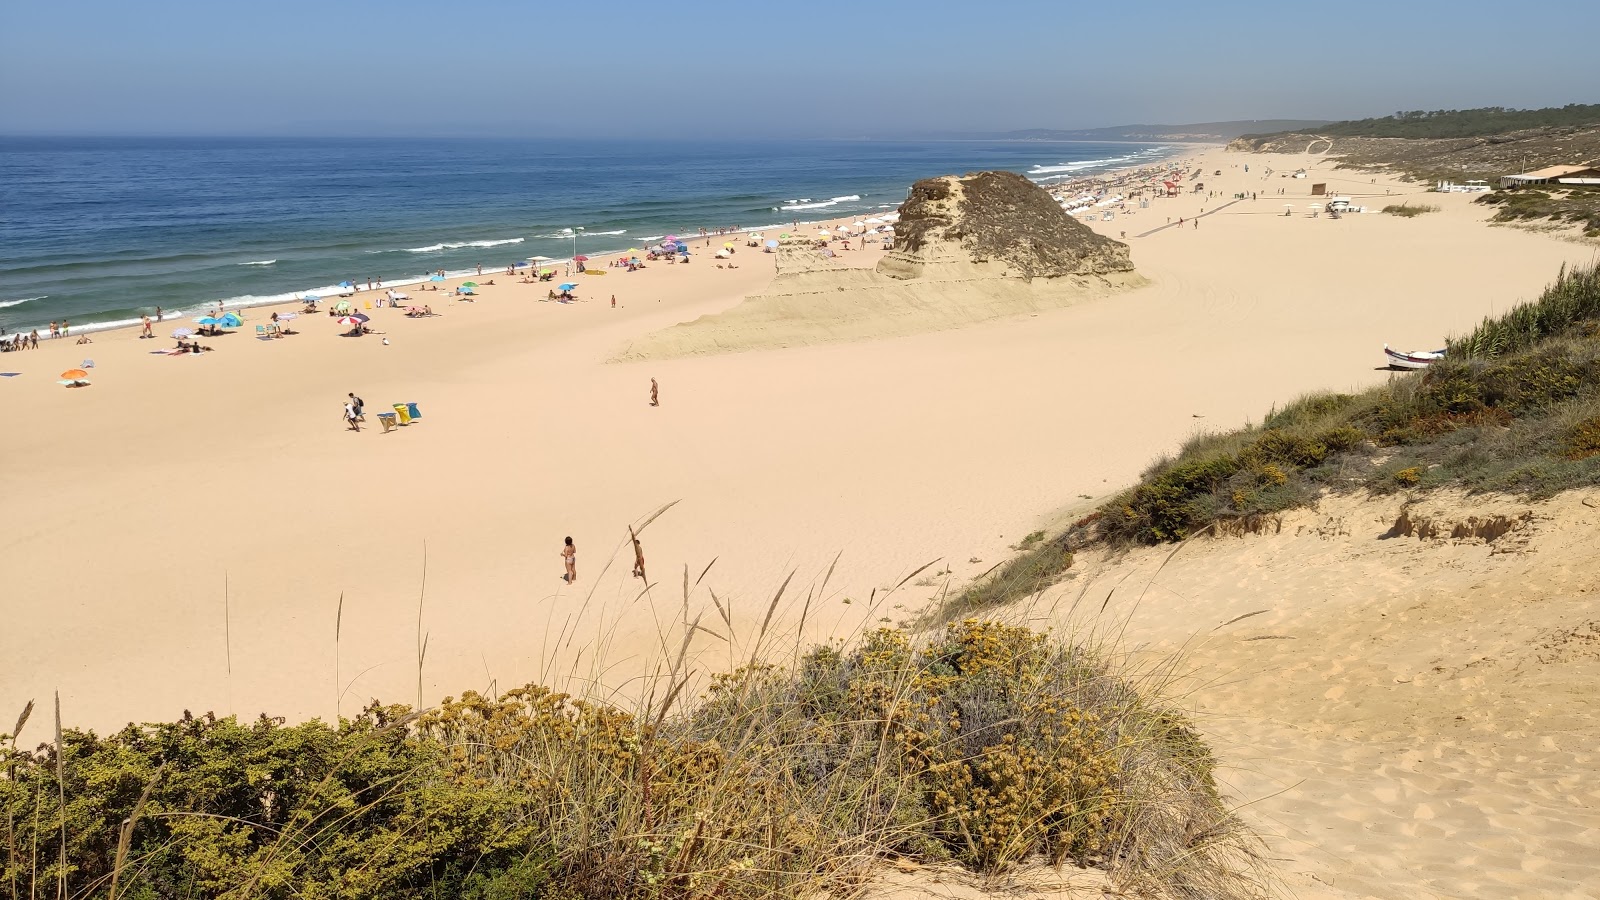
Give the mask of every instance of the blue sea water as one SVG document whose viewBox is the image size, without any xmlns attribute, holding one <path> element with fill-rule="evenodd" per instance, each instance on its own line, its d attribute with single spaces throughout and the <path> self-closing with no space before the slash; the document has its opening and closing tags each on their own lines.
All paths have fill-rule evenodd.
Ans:
<svg viewBox="0 0 1600 900">
<path fill-rule="evenodd" d="M 1156 144 L 1007 142 L 662 142 L 658 141 L 0 138 L 0 325 L 13 333 L 65 318 L 77 329 L 128 324 L 159 306 L 177 312 L 285 301 L 305 292 L 328 293 L 341 280 L 407 283 L 438 269 L 461 274 L 482 263 L 486 271 L 537 255 L 565 259 L 576 253 L 597 257 L 703 227 L 762 227 L 889 211 L 901 203 L 910 184 L 919 178 L 987 169 L 1015 170 L 1045 182 L 1172 156 L 1179 148 Z"/>
</svg>

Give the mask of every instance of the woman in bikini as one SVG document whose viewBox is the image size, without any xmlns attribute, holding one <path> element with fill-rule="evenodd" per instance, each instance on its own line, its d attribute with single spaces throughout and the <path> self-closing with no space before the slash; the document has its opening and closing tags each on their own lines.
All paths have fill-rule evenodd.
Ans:
<svg viewBox="0 0 1600 900">
<path fill-rule="evenodd" d="M 575 560 L 576 552 L 572 537 L 566 536 L 561 554 L 564 560 L 566 572 L 563 576 L 563 580 L 570 584 L 576 581 L 576 571 Z"/>
</svg>

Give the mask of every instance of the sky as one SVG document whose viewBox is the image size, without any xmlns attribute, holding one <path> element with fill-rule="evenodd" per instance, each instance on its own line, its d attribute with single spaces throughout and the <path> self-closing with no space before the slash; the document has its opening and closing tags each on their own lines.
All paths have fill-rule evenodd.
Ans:
<svg viewBox="0 0 1600 900">
<path fill-rule="evenodd" d="M 1168 2 L 1086 4 L 1072 0 L 797 2 L 668 2 L 550 3 L 543 0 L 206 0 L 5 0 L 0 5 L 0 134 L 104 135 L 692 137 L 833 138 L 1267 118 L 1353 119 L 1401 110 L 1600 102 L 1600 58 L 1585 28 L 1539 25 L 1527 34 L 1505 24 L 1506 6 L 1470 0 L 1314 3 Z"/>
</svg>

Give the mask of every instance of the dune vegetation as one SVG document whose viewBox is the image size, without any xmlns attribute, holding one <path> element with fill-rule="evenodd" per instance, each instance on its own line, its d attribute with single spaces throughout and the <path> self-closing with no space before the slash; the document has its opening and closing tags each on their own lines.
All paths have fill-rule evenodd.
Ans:
<svg viewBox="0 0 1600 900">
<path fill-rule="evenodd" d="M 468 900 L 646 898 L 785 898 L 847 894 L 886 861 L 942 862 L 998 874 L 1026 861 L 1100 867 L 1127 889 L 1178 897 L 1261 897 L 1257 841 L 1229 811 L 1215 785 L 1211 753 L 1148 672 L 1135 681 L 1091 648 L 1009 625 L 968 619 L 921 641 L 899 630 L 876 630 L 851 647 L 824 645 L 777 664 L 752 662 L 713 678 L 693 700 L 682 701 L 690 676 L 682 652 L 653 697 L 632 710 L 531 685 L 494 697 L 468 693 L 426 711 L 375 703 L 338 724 L 188 715 L 171 723 L 132 725 L 106 737 L 66 727 L 33 749 L 3 735 L 1 883 L 12 897 L 129 898 L 464 898 Z M 32 704 L 12 731 L 26 732 Z"/>
<path fill-rule="evenodd" d="M 1435 205 L 1402 203 L 1388 205 L 1382 208 L 1381 213 L 1407 218 L 1413 218 L 1425 214 L 1439 211 L 1439 207 Z"/>
<path fill-rule="evenodd" d="M 1238 533 L 1268 528 L 1277 512 L 1313 504 L 1327 492 L 1367 491 L 1378 494 L 1449 486 L 1543 498 L 1567 489 L 1600 484 L 1600 263 L 1561 272 L 1538 298 L 1485 321 L 1470 333 L 1449 341 L 1446 358 L 1419 372 L 1401 374 L 1358 394 L 1316 393 L 1269 412 L 1261 424 L 1197 437 L 1146 469 L 1139 482 L 1063 531 L 1033 545 L 943 605 L 950 615 L 966 615 L 1026 596 L 1053 582 L 1072 565 L 1074 551 L 1095 544 L 1117 545 L 1174 543 L 1203 532 Z"/>
</svg>

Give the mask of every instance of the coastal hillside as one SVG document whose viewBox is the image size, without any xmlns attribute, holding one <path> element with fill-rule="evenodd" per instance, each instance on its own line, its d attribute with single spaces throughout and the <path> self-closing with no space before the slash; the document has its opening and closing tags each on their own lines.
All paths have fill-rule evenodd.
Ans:
<svg viewBox="0 0 1600 900">
<path fill-rule="evenodd" d="M 1494 136 L 1533 129 L 1592 125 L 1600 121 L 1600 104 L 1569 104 L 1564 106 L 1533 109 L 1514 109 L 1502 107 L 1489 107 L 1463 110 L 1403 111 L 1388 116 L 1317 124 L 1312 130 L 1296 125 L 1273 129 L 1264 128 L 1239 136 L 1244 141 L 1268 140 L 1278 134 L 1309 131 L 1328 136 L 1439 139 Z"/>
<path fill-rule="evenodd" d="M 1340 168 L 1385 170 L 1423 181 L 1481 179 L 1495 181 L 1501 176 L 1557 165 L 1583 163 L 1600 158 L 1600 105 L 1577 105 L 1535 110 L 1482 109 L 1400 113 L 1390 117 L 1334 123 L 1313 128 L 1243 135 L 1228 144 L 1230 151 L 1262 153 L 1299 153 L 1309 149 L 1339 157 Z"/>
<path fill-rule="evenodd" d="M 827 249 L 824 242 L 804 241 L 777 248 L 777 274 L 770 286 L 731 309 L 674 326 L 628 343 L 616 357 L 624 362 L 897 336 L 940 330 L 1066 306 L 1143 283 L 1134 270 L 1127 245 L 1098 234 L 1066 213 L 1044 189 L 1013 172 L 983 172 L 918 181 L 900 208 L 892 247 L 873 270 L 850 264 L 852 251 Z"/>
<path fill-rule="evenodd" d="M 1259 425 L 1194 436 L 1176 454 L 1159 458 L 1132 487 L 1119 492 L 1052 538 L 1042 541 L 953 599 L 956 610 L 984 609 L 1036 591 L 1071 569 L 1076 554 L 1088 548 L 1177 543 L 1202 534 L 1235 535 L 1281 531 L 1284 511 L 1315 506 L 1331 495 L 1407 496 L 1445 488 L 1517 496 L 1530 502 L 1600 485 L 1600 263 L 1563 272 L 1536 298 L 1450 341 L 1444 358 L 1420 372 L 1402 374 L 1360 393 L 1316 393 L 1270 410 Z M 1411 534 L 1413 527 L 1396 520 L 1395 534 Z M 1482 525 L 1486 531 L 1510 527 L 1511 522 Z"/>
</svg>

